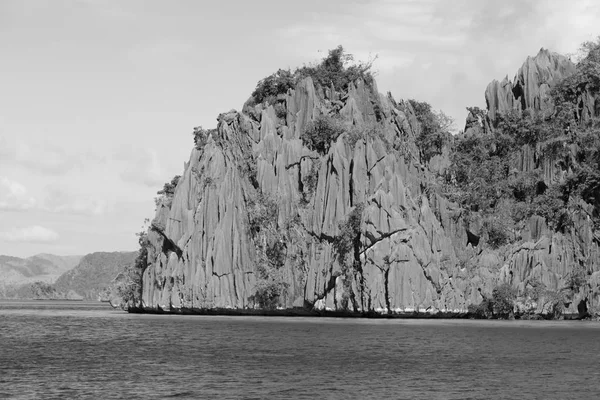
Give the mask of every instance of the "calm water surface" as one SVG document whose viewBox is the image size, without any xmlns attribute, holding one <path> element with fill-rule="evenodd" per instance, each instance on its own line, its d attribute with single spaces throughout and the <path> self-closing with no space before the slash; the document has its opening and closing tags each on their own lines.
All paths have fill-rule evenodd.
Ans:
<svg viewBox="0 0 600 400">
<path fill-rule="evenodd" d="M 600 399 L 600 324 L 591 322 L 372 320 L 264 317 L 242 317 L 129 315 L 99 303 L 63 302 L 5 302 L 0 302 L 0 398 L 77 398 L 104 399 L 221 398 L 273 399 L 284 398 L 512 399 Z"/>
</svg>

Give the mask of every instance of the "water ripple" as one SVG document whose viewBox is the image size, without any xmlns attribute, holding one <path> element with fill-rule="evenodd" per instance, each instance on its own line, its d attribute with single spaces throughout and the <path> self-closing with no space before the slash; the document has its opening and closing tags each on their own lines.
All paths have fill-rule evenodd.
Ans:
<svg viewBox="0 0 600 400">
<path fill-rule="evenodd" d="M 131 315 L 113 310 L 100 303 L 22 302 L 0 302 L 0 398 L 156 399 L 167 398 L 190 399 L 199 398 L 244 399 L 283 398 L 312 399 L 316 397 L 339 399 L 354 398 L 499 399 L 527 398 L 554 399 L 588 399 L 600 397 L 600 355 L 600 324 L 581 322 L 511 321 L 414 321 L 299 318 Z"/>
</svg>

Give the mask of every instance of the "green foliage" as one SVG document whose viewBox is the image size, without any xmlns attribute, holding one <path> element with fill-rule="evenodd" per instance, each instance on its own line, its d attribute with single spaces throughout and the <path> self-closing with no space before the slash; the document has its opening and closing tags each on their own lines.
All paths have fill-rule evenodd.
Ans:
<svg viewBox="0 0 600 400">
<path fill-rule="evenodd" d="M 516 291 L 510 284 L 504 283 L 494 288 L 492 294 L 493 307 L 494 313 L 500 317 L 505 318 L 509 317 L 513 312 L 514 306 L 514 302 L 516 298 Z"/>
<path fill-rule="evenodd" d="M 496 125 L 498 130 L 512 139 L 515 145 L 520 147 L 527 144 L 533 146 L 558 134 L 553 125 L 546 122 L 541 115 L 531 116 L 528 111 L 521 112 L 514 110 L 507 113 L 498 113 L 496 120 Z"/>
<path fill-rule="evenodd" d="M 344 132 L 344 128 L 343 123 L 339 119 L 325 115 L 321 115 L 314 120 L 307 124 L 300 137 L 304 145 L 324 156 L 328 152 L 332 142 L 335 142 L 340 135 Z"/>
<path fill-rule="evenodd" d="M 565 189 L 572 195 L 578 196 L 588 203 L 597 205 L 600 204 L 600 170 L 595 166 L 587 164 L 583 164 L 574 168 L 572 174 L 568 175 L 565 184 Z"/>
<path fill-rule="evenodd" d="M 420 134 L 417 138 L 416 143 L 420 150 L 423 161 L 428 161 L 434 156 L 442 153 L 443 147 L 450 143 L 451 135 L 449 131 L 453 124 L 453 119 L 442 112 L 443 111 L 436 112 L 432 110 L 431 105 L 425 102 L 421 102 L 411 99 L 409 102 L 414 111 L 421 128 Z"/>
<path fill-rule="evenodd" d="M 564 232 L 569 227 L 572 225 L 572 219 L 564 201 L 562 187 L 557 185 L 553 185 L 542 194 L 535 197 L 529 205 L 530 214 L 544 217 L 549 226 L 554 228 L 555 230 Z"/>
<path fill-rule="evenodd" d="M 28 286 L 30 293 L 26 296 L 35 299 L 52 299 L 63 298 L 64 294 L 57 291 L 55 287 L 48 283 L 41 281 L 35 281 Z"/>
<path fill-rule="evenodd" d="M 494 219 L 489 219 L 484 222 L 484 226 L 488 235 L 488 244 L 493 248 L 498 248 L 507 244 L 510 242 L 510 233 L 506 225 L 506 221 L 502 220 Z"/>
<path fill-rule="evenodd" d="M 563 314 L 565 307 L 565 300 L 564 295 L 561 291 L 556 291 L 546 290 L 543 295 L 544 303 L 544 310 L 546 310 L 550 317 L 554 319 L 558 319 Z"/>
<path fill-rule="evenodd" d="M 343 269 L 347 264 L 347 256 L 355 251 L 360 244 L 361 225 L 362 221 L 362 215 L 364 208 L 364 204 L 357 204 L 349 214 L 345 220 L 339 223 L 338 228 L 338 235 L 334 238 L 333 245 L 334 255 Z M 357 257 L 353 257 L 353 261 L 355 261 Z"/>
<path fill-rule="evenodd" d="M 364 63 L 352 64 L 353 58 L 352 54 L 347 54 L 341 45 L 329 51 L 328 54 L 319 64 L 306 66 L 296 69 L 293 73 L 289 70 L 280 69 L 275 73 L 259 81 L 255 89 L 251 95 L 256 103 L 262 103 L 266 101 L 269 104 L 274 104 L 278 95 L 287 93 L 288 90 L 294 88 L 300 80 L 306 77 L 311 77 L 314 83 L 326 87 L 332 87 L 338 91 L 347 90 L 349 84 L 359 79 L 361 79 L 368 84 L 372 84 L 373 76 L 370 71 L 372 64 L 374 60 Z"/>
<path fill-rule="evenodd" d="M 498 115 L 496 128 L 484 135 L 459 136 L 455 139 L 451 155 L 450 179 L 445 187 L 447 195 L 466 209 L 490 216 L 498 216 L 498 204 L 509 203 L 512 209 L 507 221 L 508 225 L 523 226 L 522 221 L 532 215 L 543 216 L 552 229 L 564 232 L 573 224 L 569 205 L 579 197 L 592 204 L 600 195 L 600 174 L 596 158 L 596 136 L 580 131 L 572 131 L 570 137 L 565 136 L 561 121 L 552 118 L 544 119 L 539 116 L 511 112 L 504 115 Z M 561 185 L 555 184 L 547 187 L 543 179 L 541 159 L 567 166 L 573 171 Z M 528 145 L 532 155 L 537 149 L 541 149 L 535 171 L 522 172 L 514 169 L 513 155 L 521 152 L 522 147 Z M 489 242 L 494 248 L 507 242 L 501 230 L 491 226 L 492 237 Z M 574 157 L 571 149 L 576 149 Z"/>
<path fill-rule="evenodd" d="M 249 300 L 255 303 L 261 308 L 272 310 L 277 308 L 279 299 L 284 293 L 285 289 L 287 289 L 288 285 L 271 279 L 261 279 L 257 282 L 255 294 Z"/>
<path fill-rule="evenodd" d="M 316 190 L 318 183 L 319 176 L 319 172 L 321 167 L 321 163 L 320 159 L 316 159 L 312 161 L 310 169 L 307 173 L 302 175 L 302 187 L 303 187 L 301 200 L 304 205 L 308 204 L 312 198 Z"/>
<path fill-rule="evenodd" d="M 199 127 L 195 127 L 192 134 L 194 139 L 194 142 L 196 149 L 201 150 L 204 148 L 207 142 L 208 138 L 210 134 L 216 131 L 216 129 L 212 129 L 208 130 L 203 128 L 202 126 L 197 126 Z"/>
<path fill-rule="evenodd" d="M 452 179 L 452 185 L 459 189 L 452 192 L 452 200 L 457 202 L 467 209 L 473 211 L 487 211 L 495 208 L 501 199 L 512 198 L 509 194 L 509 186 L 511 178 L 517 181 L 522 181 L 522 176 L 511 177 L 510 168 L 511 154 L 515 152 L 514 142 L 510 136 L 502 132 L 497 132 L 493 135 L 469 136 L 460 136 L 455 139 L 451 155 L 450 175 Z"/>
<path fill-rule="evenodd" d="M 349 309 L 349 305 L 355 303 L 352 288 L 353 277 L 354 273 L 361 271 L 360 259 L 362 214 L 364 210 L 364 204 L 357 204 L 348 215 L 345 220 L 338 224 L 338 234 L 334 237 L 333 244 L 334 255 L 341 268 L 341 277 L 344 289 L 340 306 L 343 309 Z"/>
<path fill-rule="evenodd" d="M 524 293 L 523 292 L 524 297 L 529 298 L 532 300 L 537 301 L 543 296 L 546 291 L 546 287 L 540 280 L 536 278 L 531 278 L 527 283 Z"/>
<path fill-rule="evenodd" d="M 289 89 L 293 89 L 295 87 L 297 80 L 290 70 L 279 69 L 277 72 L 259 81 L 255 89 L 252 94 L 252 96 L 257 103 L 263 103 L 266 99 L 269 104 L 273 104 L 278 94 L 285 94 Z"/>
<path fill-rule="evenodd" d="M 277 202 L 271 197 L 261 192 L 249 200 L 248 205 L 249 228 L 251 236 L 255 236 L 261 232 L 275 229 L 277 224 L 278 210 Z"/>
<path fill-rule="evenodd" d="M 157 207 L 161 204 L 166 205 L 164 206 L 170 207 L 174 194 L 176 188 L 181 177 L 180 175 L 175 175 L 171 181 L 164 184 L 163 189 L 159 190 L 157 193 L 159 196 L 155 198 L 155 204 Z"/>
<path fill-rule="evenodd" d="M 454 178 L 454 183 L 460 190 L 458 198 L 453 199 L 469 210 L 476 211 L 484 211 L 494 207 L 505 193 L 505 185 L 509 176 L 510 159 L 507 155 L 508 151 L 505 147 L 504 138 L 484 137 L 471 136 L 457 138 L 451 158 L 451 174 Z"/>
<path fill-rule="evenodd" d="M 170 182 L 165 183 L 162 190 L 158 191 L 157 194 L 167 196 L 173 196 L 175 191 L 175 189 L 181 177 L 181 175 L 175 175 Z"/>
<path fill-rule="evenodd" d="M 277 117 L 278 118 L 282 119 L 286 119 L 287 115 L 287 110 L 285 106 L 282 102 L 277 102 L 274 107 L 275 113 Z"/>
<path fill-rule="evenodd" d="M 483 319 L 488 319 L 492 317 L 494 311 L 493 305 L 493 301 L 488 298 L 484 298 L 481 303 L 477 305 L 471 304 L 468 307 L 468 313 L 476 318 Z"/>
<path fill-rule="evenodd" d="M 552 92 L 555 103 L 559 108 L 569 105 L 575 104 L 580 94 L 588 91 L 593 95 L 600 91 L 600 38 L 595 42 L 588 41 L 583 43 L 580 50 L 583 55 L 582 59 L 576 64 L 576 72 L 563 80 L 556 86 Z M 576 108 L 567 106 L 567 119 L 575 118 L 579 119 L 583 117 Z M 574 113 L 569 116 L 569 112 Z"/>
<path fill-rule="evenodd" d="M 580 290 L 588 285 L 588 274 L 585 268 L 579 265 L 577 266 L 573 266 L 572 270 L 569 273 L 566 278 L 566 288 L 573 293 L 578 293 Z"/>
<path fill-rule="evenodd" d="M 289 244 L 286 236 L 278 226 L 278 205 L 275 199 L 264 193 L 257 193 L 254 197 L 250 198 L 247 203 L 249 222 L 249 230 L 256 248 L 256 265 L 255 269 L 257 281 L 255 293 L 249 300 L 261 308 L 271 309 L 276 307 L 280 299 L 284 295 L 288 285 L 283 274 L 283 270 L 287 257 L 287 252 Z"/>
<path fill-rule="evenodd" d="M 539 308 L 541 302 L 541 312 L 553 319 L 558 319 L 563 314 L 565 307 L 565 294 L 561 291 L 548 290 L 545 285 L 536 278 L 529 280 L 529 281 L 525 290 L 523 296 L 536 302 Z"/>
<path fill-rule="evenodd" d="M 505 283 L 494 287 L 491 298 L 485 297 L 479 305 L 469 305 L 468 310 L 469 314 L 477 318 L 490 318 L 494 317 L 501 318 L 510 318 L 513 314 L 514 304 L 517 294 L 516 289 L 509 284 Z"/>
<path fill-rule="evenodd" d="M 142 231 L 138 233 L 137 232 L 139 248 L 138 254 L 133 265 L 127 266 L 121 274 L 116 287 L 116 292 L 122 300 L 122 307 L 126 308 L 139 306 L 142 296 L 142 276 L 148 265 L 148 249 L 150 245 L 147 234 L 147 231 Z"/>
<path fill-rule="evenodd" d="M 396 149 L 393 143 L 390 142 L 386 136 L 384 131 L 381 125 L 376 123 L 370 123 L 361 127 L 353 126 L 348 129 L 344 129 L 345 133 L 343 137 L 344 141 L 350 148 L 354 149 L 356 145 L 359 141 L 364 141 L 368 139 L 375 140 L 379 140 L 383 145 L 385 149 L 388 153 Z"/>
<path fill-rule="evenodd" d="M 238 165 L 238 169 L 243 176 L 247 177 L 250 182 L 255 189 L 258 189 L 259 185 L 258 182 L 258 178 L 257 163 L 253 153 L 251 152 L 247 152 L 243 154 L 243 159 Z"/>
<path fill-rule="evenodd" d="M 306 66 L 298 69 L 295 74 L 302 78 L 308 76 L 312 78 L 315 83 L 325 87 L 332 87 L 337 91 L 347 90 L 349 84 L 361 78 L 366 84 L 372 84 L 373 77 L 370 71 L 374 60 L 366 63 L 361 63 L 354 65 L 349 65 L 353 60 L 353 56 L 346 53 L 341 45 L 329 51 L 328 56 L 324 58 L 320 64 L 313 66 Z"/>
<path fill-rule="evenodd" d="M 357 127 L 353 126 L 348 130 L 344 136 L 344 141 L 350 148 L 354 149 L 356 145 L 359 141 L 363 141 L 365 138 L 365 132 Z"/>
</svg>

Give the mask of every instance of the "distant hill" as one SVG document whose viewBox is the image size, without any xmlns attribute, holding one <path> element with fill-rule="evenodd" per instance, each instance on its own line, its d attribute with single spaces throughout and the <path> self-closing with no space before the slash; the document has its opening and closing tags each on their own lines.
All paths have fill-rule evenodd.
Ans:
<svg viewBox="0 0 600 400">
<path fill-rule="evenodd" d="M 56 292 L 66 294 L 70 293 L 69 297 L 79 296 L 88 300 L 99 300 L 115 278 L 123 269 L 134 262 L 138 252 L 98 252 L 85 255 L 76 267 L 66 272 L 57 279 L 54 285 Z"/>
<path fill-rule="evenodd" d="M 46 284 L 51 284 L 55 282 L 59 276 L 76 266 L 83 256 L 60 256 L 49 254 L 39 254 L 34 256 L 26 258 L 21 258 L 3 255 L 0 255 L 0 298 L 5 297 L 14 297 L 17 288 L 35 282 L 42 282 Z"/>
</svg>

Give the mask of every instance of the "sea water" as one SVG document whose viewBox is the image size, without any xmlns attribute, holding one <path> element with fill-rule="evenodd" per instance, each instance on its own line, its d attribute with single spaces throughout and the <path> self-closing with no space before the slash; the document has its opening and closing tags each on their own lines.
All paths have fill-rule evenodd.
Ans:
<svg viewBox="0 0 600 400">
<path fill-rule="evenodd" d="M 105 303 L 64 302 L 20 302 L 2 301 L 0 305 L 0 398 L 34 399 L 41 398 L 123 399 L 202 398 L 229 399 L 346 398 L 444 399 L 600 399 L 600 323 L 580 321 L 369 320 L 365 319 L 151 315 L 130 314 L 112 309 Z"/>
</svg>

